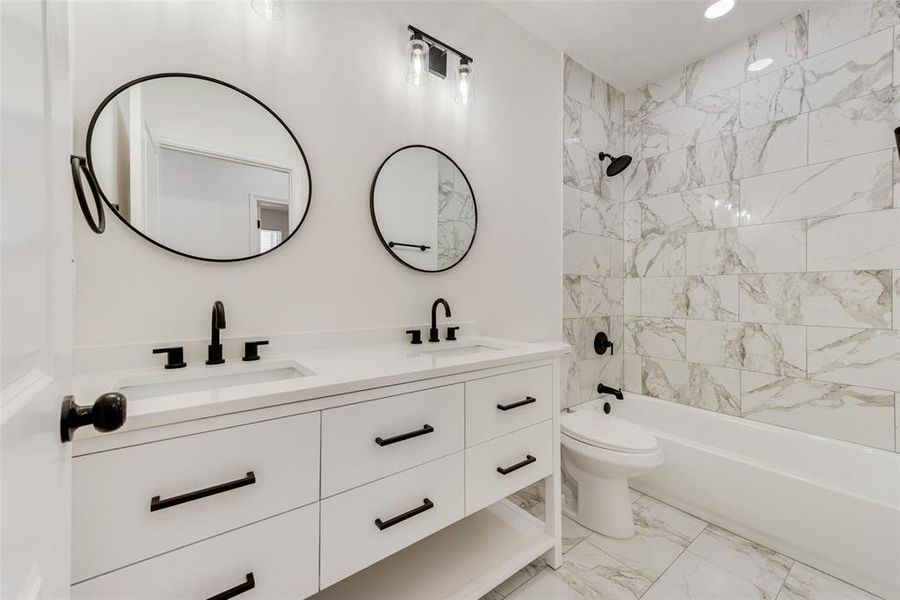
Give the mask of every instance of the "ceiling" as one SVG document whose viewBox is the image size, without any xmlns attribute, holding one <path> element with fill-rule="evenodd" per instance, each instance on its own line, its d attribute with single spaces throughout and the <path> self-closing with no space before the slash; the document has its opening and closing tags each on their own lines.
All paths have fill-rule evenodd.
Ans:
<svg viewBox="0 0 900 600">
<path fill-rule="evenodd" d="M 735 8 L 728 14 L 716 20 L 707 20 L 703 14 L 710 0 L 489 0 L 493 5 L 552 46 L 571 56 L 622 91 L 628 91 L 672 73 L 683 66 L 819 3 L 818 0 L 737 0 Z"/>
</svg>

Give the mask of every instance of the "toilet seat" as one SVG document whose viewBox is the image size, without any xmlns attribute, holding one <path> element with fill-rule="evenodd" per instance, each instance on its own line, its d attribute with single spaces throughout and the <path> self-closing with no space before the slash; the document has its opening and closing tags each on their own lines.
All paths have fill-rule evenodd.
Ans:
<svg viewBox="0 0 900 600">
<path fill-rule="evenodd" d="M 594 447 L 620 452 L 639 454 L 646 453 L 651 453 L 657 450 L 658 444 L 656 438 L 644 429 L 627 421 L 592 410 L 579 410 L 562 415 L 560 421 L 561 433 L 569 437 Z"/>
</svg>

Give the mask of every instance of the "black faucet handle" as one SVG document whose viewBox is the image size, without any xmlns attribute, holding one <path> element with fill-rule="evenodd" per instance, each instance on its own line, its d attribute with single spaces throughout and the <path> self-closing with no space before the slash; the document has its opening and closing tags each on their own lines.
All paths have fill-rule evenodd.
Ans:
<svg viewBox="0 0 900 600">
<path fill-rule="evenodd" d="M 184 352 L 182 346 L 175 347 L 157 348 L 152 350 L 152 354 L 160 354 L 164 353 L 167 354 L 167 361 L 164 368 L 167 369 L 176 369 L 186 367 L 186 363 L 184 361 Z"/>
<path fill-rule="evenodd" d="M 602 355 L 606 353 L 607 349 L 610 350 L 610 355 L 614 355 L 614 343 L 610 341 L 606 333 L 601 331 L 596 334 L 594 340 L 594 349 L 597 354 Z"/>
<path fill-rule="evenodd" d="M 460 328 L 459 326 L 451 326 L 447 328 L 445 340 L 450 341 L 457 341 L 456 333 Z"/>
<path fill-rule="evenodd" d="M 421 330 L 417 329 L 406 330 L 405 333 L 411 335 L 411 339 L 410 344 L 422 344 Z"/>
<path fill-rule="evenodd" d="M 249 341 L 244 343 L 244 355 L 242 358 L 243 361 L 255 361 L 260 359 L 258 352 L 259 346 L 270 344 L 268 340 L 259 340 L 257 341 Z"/>
</svg>

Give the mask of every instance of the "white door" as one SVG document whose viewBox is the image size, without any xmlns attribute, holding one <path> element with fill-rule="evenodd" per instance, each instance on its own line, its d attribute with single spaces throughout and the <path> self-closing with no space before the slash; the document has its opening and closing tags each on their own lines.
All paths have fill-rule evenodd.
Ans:
<svg viewBox="0 0 900 600">
<path fill-rule="evenodd" d="M 67 3 L 54 0 L 1 0 L 0 5 L 0 40 L 2 55 L 0 146 L 0 291 L 2 298 L 0 313 L 0 391 L 0 598 L 68 598 L 70 563 L 70 445 L 61 443 L 59 429 L 61 399 L 71 390 L 72 317 L 72 238 L 73 192 L 68 172 L 71 149 Z"/>
</svg>

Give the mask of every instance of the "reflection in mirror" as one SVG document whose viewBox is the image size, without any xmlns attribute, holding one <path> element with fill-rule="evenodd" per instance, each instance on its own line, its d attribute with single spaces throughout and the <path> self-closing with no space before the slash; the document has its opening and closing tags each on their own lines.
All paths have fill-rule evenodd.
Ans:
<svg viewBox="0 0 900 600">
<path fill-rule="evenodd" d="M 88 161 L 101 190 L 114 212 L 140 234 L 159 245 L 177 253 L 206 260 L 240 260 L 262 254 L 285 242 L 302 223 L 310 203 L 310 175 L 304 154 L 293 134 L 265 105 L 230 85 L 203 77 L 184 75 L 163 75 L 140 79 L 119 89 L 97 109 L 88 132 Z"/>
<path fill-rule="evenodd" d="M 433 272 L 447 270 L 460 262 L 468 252 L 473 242 L 477 226 L 477 212 L 474 194 L 467 178 L 452 159 L 438 150 L 426 146 L 416 145 L 399 149 L 387 158 L 377 173 L 372 187 L 371 208 L 374 225 L 382 242 L 396 259 L 417 270 Z"/>
</svg>

